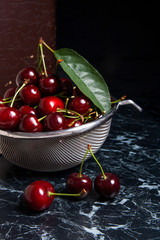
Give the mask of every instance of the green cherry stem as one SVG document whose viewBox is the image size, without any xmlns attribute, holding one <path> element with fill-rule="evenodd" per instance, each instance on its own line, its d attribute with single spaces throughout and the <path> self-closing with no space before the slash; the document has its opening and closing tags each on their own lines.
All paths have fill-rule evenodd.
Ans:
<svg viewBox="0 0 160 240">
<path fill-rule="evenodd" d="M 43 41 L 42 38 L 40 38 L 39 43 L 40 53 L 41 51 L 41 57 L 43 65 L 45 77 L 49 77 L 48 76 L 45 63 L 43 51 L 43 43 L 42 45 Z"/>
<path fill-rule="evenodd" d="M 38 122 L 42 121 L 44 119 L 48 116 L 46 115 L 38 119 Z"/>
<path fill-rule="evenodd" d="M 79 177 L 82 177 L 82 168 L 86 157 L 89 151 L 89 148 L 88 148 L 83 158 L 80 168 L 79 173 Z"/>
<path fill-rule="evenodd" d="M 13 107 L 14 102 L 19 92 L 28 84 L 30 80 L 29 79 L 25 79 L 24 83 L 22 85 L 16 92 L 12 99 L 10 106 L 11 107 Z"/>
<path fill-rule="evenodd" d="M 53 49 L 48 46 L 48 44 L 46 44 L 42 39 L 42 42 L 46 48 L 47 47 L 53 54 L 55 51 Z"/>
<path fill-rule="evenodd" d="M 82 196 L 86 194 L 86 190 L 84 189 L 79 193 L 74 194 L 68 193 L 58 193 L 48 192 L 48 195 L 49 197 L 54 196 L 66 196 L 77 197 Z"/>
<path fill-rule="evenodd" d="M 91 146 L 89 143 L 88 148 L 92 156 L 99 166 L 101 170 L 104 180 L 105 179 L 107 178 L 100 163 L 99 162 L 92 151 Z"/>
</svg>

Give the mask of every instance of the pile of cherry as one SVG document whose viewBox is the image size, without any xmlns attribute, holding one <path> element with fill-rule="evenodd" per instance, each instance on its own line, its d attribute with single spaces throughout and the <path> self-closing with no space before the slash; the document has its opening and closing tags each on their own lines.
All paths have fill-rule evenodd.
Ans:
<svg viewBox="0 0 160 240">
<path fill-rule="evenodd" d="M 17 131 L 26 132 L 32 132 L 53 131 L 65 129 L 72 127 L 79 126 L 88 121 L 93 120 L 98 116 L 98 113 L 93 110 L 91 101 L 85 96 L 82 93 L 78 88 L 74 87 L 71 80 L 66 78 L 59 78 L 57 75 L 46 72 L 46 74 L 38 73 L 35 69 L 31 67 L 27 67 L 19 72 L 16 77 L 16 87 L 8 88 L 3 97 L 0 97 L 0 129 L 5 130 Z"/>
<path fill-rule="evenodd" d="M 105 172 L 103 170 L 101 165 L 97 159 L 92 151 L 91 146 L 92 145 L 88 145 L 88 147 L 81 164 L 79 172 L 72 173 L 72 174 L 68 176 L 66 183 L 66 185 L 67 193 L 55 193 L 54 187 L 49 182 L 42 180 L 38 180 L 34 182 L 27 186 L 24 192 L 24 201 L 27 207 L 32 210 L 37 211 L 41 211 L 46 209 L 51 205 L 53 201 L 55 196 L 67 196 L 74 197 L 78 199 L 82 199 L 86 197 L 92 190 L 92 181 L 88 175 L 82 174 L 82 168 L 86 157 L 88 153 L 89 152 L 90 152 L 92 156 L 99 166 L 101 170 L 101 174 L 97 175 L 94 182 L 94 187 L 96 191 L 99 195 L 104 197 L 108 200 L 111 200 L 115 198 L 119 192 L 120 188 L 120 182 L 117 176 L 111 173 Z"/>
</svg>

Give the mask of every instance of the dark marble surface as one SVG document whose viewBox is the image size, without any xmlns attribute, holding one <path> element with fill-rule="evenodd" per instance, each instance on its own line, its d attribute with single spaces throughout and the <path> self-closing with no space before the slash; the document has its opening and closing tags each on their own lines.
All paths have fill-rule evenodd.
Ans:
<svg viewBox="0 0 160 240">
<path fill-rule="evenodd" d="M 88 198 L 81 201 L 76 201 L 72 199 L 56 197 L 52 205 L 46 211 L 39 213 L 33 213 L 27 210 L 24 206 L 22 200 L 23 191 L 28 184 L 35 180 L 41 179 L 50 181 L 55 186 L 55 190 L 60 192 L 65 191 L 65 185 L 66 177 L 72 172 L 79 170 L 79 166 L 72 169 L 61 172 L 53 173 L 37 173 L 14 166 L 6 160 L 1 155 L 0 160 L 0 240 L 14 239 L 55 240 L 67 239 L 88 240 L 119 240 L 123 239 L 132 240 L 160 240 L 160 209 L 159 205 L 160 199 L 160 176 L 159 172 L 160 162 L 160 108 L 158 103 L 153 101 L 150 105 L 145 100 L 137 102 L 145 109 L 140 114 L 137 110 L 130 106 L 121 107 L 113 118 L 111 130 L 109 135 L 105 143 L 96 155 L 105 170 L 115 173 L 119 176 L 121 183 L 121 189 L 119 194 L 114 201 L 105 201 L 98 196 L 94 190 Z M 99 172 L 99 168 L 91 157 L 84 165 L 84 172 L 90 176 L 93 180 Z"/>
</svg>

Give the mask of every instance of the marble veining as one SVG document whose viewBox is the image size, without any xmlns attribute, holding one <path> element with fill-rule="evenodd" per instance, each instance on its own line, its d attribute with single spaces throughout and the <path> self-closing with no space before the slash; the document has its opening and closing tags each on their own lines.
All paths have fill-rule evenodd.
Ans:
<svg viewBox="0 0 160 240">
<path fill-rule="evenodd" d="M 159 173 L 160 161 L 160 151 L 159 116 L 159 112 L 147 110 L 151 108 L 143 101 L 144 110 L 141 114 L 131 107 L 125 107 L 119 110 L 113 118 L 111 130 L 107 139 L 96 155 L 103 167 L 105 171 L 113 172 L 119 176 L 121 183 L 121 187 L 119 195 L 112 201 L 107 201 L 99 197 L 97 193 L 93 190 L 88 198 L 80 201 L 70 198 L 61 197 L 56 197 L 51 206 L 46 210 L 40 213 L 34 213 L 25 208 L 23 201 L 23 191 L 28 184 L 35 180 L 41 179 L 49 181 L 54 185 L 57 192 L 65 192 L 65 184 L 67 176 L 71 173 L 79 170 L 79 166 L 65 171 L 54 173 L 42 173 L 25 170 L 13 165 L 4 159 L 2 155 L 0 158 L 0 240 L 6 240 L 10 239 L 19 240 L 23 239 L 46 240 L 59 240 L 63 239 L 90 240 L 160 240 L 160 210 L 159 206 L 160 198 L 160 177 Z M 84 173 L 88 174 L 93 181 L 96 175 L 101 171 L 94 160 L 91 158 L 84 163 Z"/>
</svg>

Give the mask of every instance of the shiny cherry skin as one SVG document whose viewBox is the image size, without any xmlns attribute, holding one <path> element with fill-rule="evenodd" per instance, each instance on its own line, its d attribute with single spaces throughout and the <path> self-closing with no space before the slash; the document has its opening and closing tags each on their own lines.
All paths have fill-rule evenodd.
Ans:
<svg viewBox="0 0 160 240">
<path fill-rule="evenodd" d="M 24 196 L 23 194 L 25 205 L 26 203 L 27 207 L 34 211 L 42 211 L 46 209 L 51 205 L 53 201 L 55 196 L 54 195 L 50 196 L 49 197 L 49 192 L 55 193 L 55 191 L 53 187 L 49 182 L 42 180 L 38 180 L 33 182 L 29 185 L 28 185 L 24 192 Z"/>
<path fill-rule="evenodd" d="M 62 113 L 54 112 L 55 113 L 50 113 L 44 120 L 44 124 L 45 130 L 50 131 L 56 131 L 61 130 L 65 128 L 65 118 Z"/>
<path fill-rule="evenodd" d="M 22 117 L 23 116 L 26 114 L 32 114 L 36 115 L 37 114 L 35 109 L 32 107 L 28 105 L 22 105 L 19 109 L 20 112 Z"/>
<path fill-rule="evenodd" d="M 30 85 L 27 85 L 21 90 L 19 94 L 20 96 L 20 97 L 25 105 L 35 106 L 38 105 L 38 104 L 40 100 L 41 95 L 39 90 L 37 86 L 29 84 Z"/>
<path fill-rule="evenodd" d="M 58 93 L 59 89 L 59 80 L 57 76 L 53 74 L 52 75 L 45 77 L 41 77 L 39 81 L 39 87 L 40 91 L 42 94 L 47 96 L 48 95 L 56 95 L 54 94 Z"/>
<path fill-rule="evenodd" d="M 0 129 L 7 130 L 12 130 L 17 127 L 19 123 L 21 118 L 21 114 L 20 114 L 19 110 L 13 107 L 2 107 L 4 108 L 0 108 Z"/>
<path fill-rule="evenodd" d="M 19 127 L 19 131 L 24 132 L 42 132 L 43 130 L 43 125 L 38 121 L 37 117 L 33 114 L 27 114 L 23 116 L 21 121 L 20 122 Z"/>
<path fill-rule="evenodd" d="M 3 99 L 0 95 L 0 108 L 2 108 L 6 106 L 6 104 L 5 104 Z"/>
<path fill-rule="evenodd" d="M 103 175 L 101 174 L 100 174 L 95 178 L 94 185 L 95 190 L 102 196 L 106 198 L 107 199 L 112 199 L 116 197 L 119 192 L 120 188 L 120 183 L 119 178 L 115 175 L 111 173 L 105 173 L 106 178 L 104 179 Z"/>
<path fill-rule="evenodd" d="M 36 70 L 32 67 L 28 67 L 26 68 L 25 68 L 18 72 L 17 76 L 16 77 L 16 82 L 17 86 L 21 86 L 24 82 L 27 79 L 31 80 L 29 82 L 29 84 L 37 85 L 39 80 L 39 76 Z"/>
<path fill-rule="evenodd" d="M 75 119 L 71 118 L 66 118 L 65 124 L 65 128 L 69 128 L 81 126 L 82 125 L 82 121 L 80 120 L 76 120 L 75 122 Z"/>
<path fill-rule="evenodd" d="M 48 96 L 41 98 L 38 105 L 38 111 L 41 116 L 44 116 L 56 111 L 58 109 L 56 108 L 64 109 L 64 105 L 63 101 L 59 98 L 55 96 Z"/>
<path fill-rule="evenodd" d="M 68 108 L 72 110 L 81 114 L 85 114 L 91 107 L 91 103 L 89 99 L 86 97 L 82 95 L 80 96 L 76 96 L 78 97 L 73 98 L 69 104 Z"/>
<path fill-rule="evenodd" d="M 70 193 L 76 193 L 81 192 L 84 188 L 86 192 L 83 196 L 77 198 L 83 198 L 85 197 L 91 192 L 92 188 L 92 181 L 87 175 L 83 174 L 81 174 L 81 177 L 80 177 L 78 172 L 74 173 L 73 173 L 68 176 L 66 184 L 67 191 Z"/>
<path fill-rule="evenodd" d="M 70 80 L 66 78 L 60 78 L 60 89 L 62 90 L 60 90 L 63 94 L 65 96 L 69 96 L 73 95 L 73 86 L 71 80 Z"/>
</svg>

